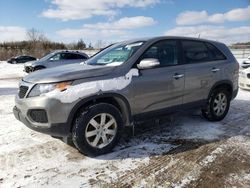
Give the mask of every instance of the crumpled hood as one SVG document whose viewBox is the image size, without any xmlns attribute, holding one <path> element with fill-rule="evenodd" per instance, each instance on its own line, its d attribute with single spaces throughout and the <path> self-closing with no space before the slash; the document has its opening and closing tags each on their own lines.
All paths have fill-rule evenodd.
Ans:
<svg viewBox="0 0 250 188">
<path fill-rule="evenodd" d="M 105 66 L 95 66 L 80 64 L 72 64 L 68 65 L 58 66 L 57 67 L 36 71 L 30 74 L 23 78 L 24 81 L 32 83 L 49 83 L 65 81 L 72 80 L 87 78 L 93 77 L 102 76 L 109 74 L 115 69 L 115 67 Z"/>
</svg>

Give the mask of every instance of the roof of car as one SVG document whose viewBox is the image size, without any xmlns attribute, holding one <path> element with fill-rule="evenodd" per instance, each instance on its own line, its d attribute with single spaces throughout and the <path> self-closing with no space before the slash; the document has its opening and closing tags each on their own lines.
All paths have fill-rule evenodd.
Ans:
<svg viewBox="0 0 250 188">
<path fill-rule="evenodd" d="M 120 42 L 123 43 L 131 43 L 141 41 L 151 41 L 158 40 L 171 39 L 175 39 L 190 40 L 202 41 L 206 42 L 219 43 L 221 42 L 206 39 L 200 38 L 189 37 L 179 36 L 156 36 L 158 37 L 153 37 L 137 38 L 125 41 Z"/>
<path fill-rule="evenodd" d="M 78 53 L 83 54 L 85 53 L 77 50 L 56 50 L 52 52 L 55 53 L 62 52 L 71 53 Z"/>
</svg>

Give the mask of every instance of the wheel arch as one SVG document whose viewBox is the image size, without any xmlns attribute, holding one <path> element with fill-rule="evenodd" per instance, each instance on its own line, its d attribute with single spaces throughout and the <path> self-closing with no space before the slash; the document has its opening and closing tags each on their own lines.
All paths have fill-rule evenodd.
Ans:
<svg viewBox="0 0 250 188">
<path fill-rule="evenodd" d="M 221 80 L 223 81 L 219 81 L 214 84 L 210 90 L 208 97 L 208 100 L 211 95 L 212 95 L 213 91 L 219 88 L 224 88 L 230 93 L 230 97 L 232 100 L 233 92 L 233 83 L 229 80 Z"/>
<path fill-rule="evenodd" d="M 118 108 L 122 115 L 124 125 L 129 125 L 132 121 L 132 119 L 130 105 L 127 99 L 123 96 L 119 94 L 115 93 L 104 93 L 102 94 L 88 97 L 83 99 L 76 104 L 72 109 L 70 113 L 68 118 L 68 122 L 70 126 L 70 130 L 72 131 L 73 123 L 76 118 L 80 112 L 84 109 L 86 109 L 90 106 L 95 105 L 93 104 L 104 103 L 111 104 Z"/>
<path fill-rule="evenodd" d="M 34 66 L 33 70 L 37 70 L 47 68 L 45 66 L 41 65 L 37 65 L 35 66 Z"/>
</svg>

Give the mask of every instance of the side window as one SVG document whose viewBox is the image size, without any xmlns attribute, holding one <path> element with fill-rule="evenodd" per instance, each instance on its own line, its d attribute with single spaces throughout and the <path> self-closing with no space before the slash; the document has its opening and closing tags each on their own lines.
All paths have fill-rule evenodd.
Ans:
<svg viewBox="0 0 250 188">
<path fill-rule="evenodd" d="M 28 57 L 28 58 L 30 61 L 35 60 L 37 59 L 33 57 Z"/>
<path fill-rule="evenodd" d="M 178 63 L 178 48 L 177 41 L 169 40 L 164 40 L 166 41 L 161 41 L 154 44 L 148 49 L 146 51 L 142 56 L 140 59 L 153 58 L 158 59 L 160 63 L 160 66 L 166 66 L 177 65 Z"/>
<path fill-rule="evenodd" d="M 32 59 L 28 56 L 24 56 L 24 59 L 26 60 L 30 60 Z"/>
<path fill-rule="evenodd" d="M 64 53 L 63 55 L 63 59 L 68 60 L 77 59 L 76 55 L 72 53 Z"/>
<path fill-rule="evenodd" d="M 211 58 L 210 56 L 211 61 L 221 60 L 225 60 L 226 59 L 225 55 L 214 46 L 213 45 L 209 43 L 205 43 L 209 50 L 210 54 Z"/>
<path fill-rule="evenodd" d="M 86 57 L 82 55 L 78 54 L 70 53 L 64 53 L 63 55 L 63 59 L 69 60 L 78 59 L 86 59 Z"/>
<path fill-rule="evenodd" d="M 207 48 L 203 42 L 195 41 L 182 41 L 182 45 L 183 49 L 184 57 L 187 63 L 194 63 L 205 62 L 210 60 L 209 57 L 209 53 Z"/>
<path fill-rule="evenodd" d="M 76 54 L 77 58 L 75 59 L 87 59 L 87 57 L 83 55 L 79 54 Z"/>
<path fill-rule="evenodd" d="M 60 60 L 61 59 L 61 55 L 62 54 L 58 53 L 56 54 L 49 59 L 53 61 Z"/>
</svg>

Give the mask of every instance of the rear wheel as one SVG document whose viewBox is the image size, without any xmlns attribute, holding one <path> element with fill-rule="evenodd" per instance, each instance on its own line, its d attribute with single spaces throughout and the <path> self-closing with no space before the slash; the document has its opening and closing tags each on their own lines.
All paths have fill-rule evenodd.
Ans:
<svg viewBox="0 0 250 188">
<path fill-rule="evenodd" d="M 220 88 L 215 90 L 214 91 L 209 98 L 207 108 L 203 110 L 202 111 L 203 116 L 210 121 L 219 121 L 223 119 L 227 115 L 230 105 L 230 96 L 229 92 L 226 89 Z"/>
<path fill-rule="evenodd" d="M 102 104 L 97 104 L 92 106 L 86 110 L 79 114 L 79 115 L 76 119 L 72 132 L 73 137 L 73 141 L 78 150 L 83 153 L 91 156 L 95 156 L 107 153 L 111 151 L 117 143 L 120 137 L 123 126 L 123 122 L 121 114 L 119 110 L 115 106 L 108 104 L 100 103 Z"/>
</svg>

